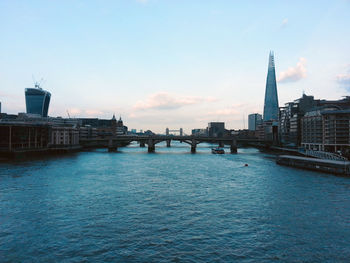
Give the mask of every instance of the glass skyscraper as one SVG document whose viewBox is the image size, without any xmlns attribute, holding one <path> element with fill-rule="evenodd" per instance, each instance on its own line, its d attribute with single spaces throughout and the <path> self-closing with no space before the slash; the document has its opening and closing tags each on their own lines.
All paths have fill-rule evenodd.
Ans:
<svg viewBox="0 0 350 263">
<path fill-rule="evenodd" d="M 41 87 L 37 84 L 36 83 L 35 88 L 26 88 L 25 91 L 26 108 L 26 112 L 29 114 L 37 114 L 41 116 L 42 117 L 47 117 L 48 115 L 48 110 L 51 96 L 50 92 L 44 90 L 40 88 Z"/>
<path fill-rule="evenodd" d="M 271 51 L 269 55 L 269 61 L 267 79 L 266 83 L 265 98 L 264 107 L 263 120 L 265 121 L 278 120 L 279 112 L 277 89 L 275 71 L 274 53 Z"/>
</svg>

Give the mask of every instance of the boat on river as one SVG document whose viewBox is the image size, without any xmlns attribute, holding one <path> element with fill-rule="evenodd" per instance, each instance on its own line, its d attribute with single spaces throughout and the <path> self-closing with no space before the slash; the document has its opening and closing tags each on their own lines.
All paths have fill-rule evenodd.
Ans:
<svg viewBox="0 0 350 263">
<path fill-rule="evenodd" d="M 212 153 L 215 154 L 224 154 L 225 152 L 223 148 L 219 147 L 215 148 L 212 148 Z"/>
</svg>

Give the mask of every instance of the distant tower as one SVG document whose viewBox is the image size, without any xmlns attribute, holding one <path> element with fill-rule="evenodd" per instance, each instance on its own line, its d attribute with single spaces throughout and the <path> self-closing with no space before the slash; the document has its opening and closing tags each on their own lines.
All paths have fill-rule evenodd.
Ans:
<svg viewBox="0 0 350 263">
<path fill-rule="evenodd" d="M 111 132 L 113 136 L 115 136 L 117 131 L 117 122 L 115 116 L 115 114 L 113 114 L 111 121 Z"/>
<path fill-rule="evenodd" d="M 269 59 L 268 72 L 267 77 L 265 95 L 264 109 L 263 118 L 264 121 L 278 120 L 279 112 L 277 89 L 275 71 L 274 53 L 270 50 Z"/>
</svg>

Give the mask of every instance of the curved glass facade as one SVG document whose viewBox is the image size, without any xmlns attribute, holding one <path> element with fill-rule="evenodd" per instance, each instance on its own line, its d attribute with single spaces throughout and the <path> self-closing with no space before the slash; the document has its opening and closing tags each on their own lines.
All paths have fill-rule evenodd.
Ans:
<svg viewBox="0 0 350 263">
<path fill-rule="evenodd" d="M 42 116 L 43 117 L 47 117 L 48 115 L 48 110 L 51 96 L 50 92 L 40 89 L 32 88 L 29 88 L 25 89 L 26 110 L 27 114 L 38 114 Z"/>
</svg>

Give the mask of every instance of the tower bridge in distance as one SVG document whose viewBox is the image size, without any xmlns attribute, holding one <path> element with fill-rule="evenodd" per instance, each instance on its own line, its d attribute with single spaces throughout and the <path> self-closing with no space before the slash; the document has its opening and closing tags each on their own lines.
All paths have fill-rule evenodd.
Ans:
<svg viewBox="0 0 350 263">
<path fill-rule="evenodd" d="M 262 141 L 258 140 L 236 138 L 236 136 L 223 137 L 219 138 L 217 137 L 191 136 L 160 135 L 143 135 L 139 136 L 135 135 L 121 135 L 105 138 L 101 138 L 85 139 L 80 141 L 80 143 L 83 147 L 90 148 L 95 148 L 102 147 L 108 148 L 109 152 L 117 151 L 118 147 L 121 147 L 127 145 L 132 142 L 138 142 L 140 145 L 140 147 L 144 147 L 148 146 L 148 152 L 150 153 L 155 152 L 155 145 L 161 142 L 166 142 L 167 147 L 171 147 L 171 141 L 177 141 L 185 143 L 190 145 L 191 149 L 191 153 L 195 153 L 198 144 L 203 143 L 209 143 L 218 144 L 219 148 L 229 144 L 231 153 L 237 153 L 237 143 L 259 143 Z"/>
<path fill-rule="evenodd" d="M 183 128 L 179 128 L 178 130 L 174 129 L 170 130 L 171 129 L 167 128 L 166 129 L 165 135 L 169 136 L 170 134 L 170 132 L 180 133 L 178 134 L 181 136 L 185 135 L 183 133 Z"/>
</svg>

